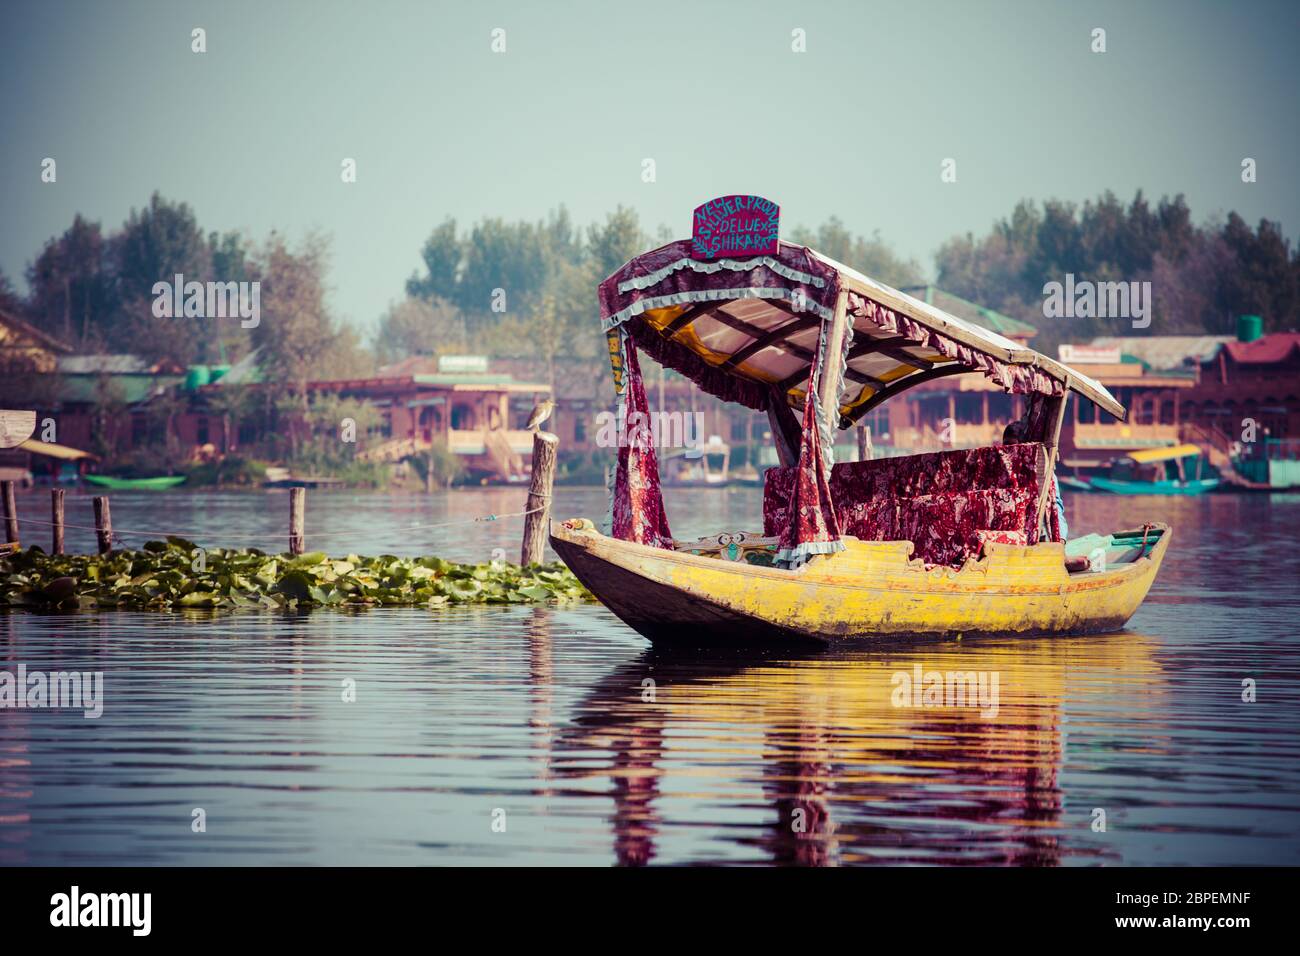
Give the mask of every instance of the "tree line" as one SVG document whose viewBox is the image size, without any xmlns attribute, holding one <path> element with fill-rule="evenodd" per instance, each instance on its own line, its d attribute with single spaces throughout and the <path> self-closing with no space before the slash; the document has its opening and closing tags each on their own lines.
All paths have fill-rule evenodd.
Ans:
<svg viewBox="0 0 1300 956">
<path fill-rule="evenodd" d="M 1293 251 L 1279 224 L 1263 219 L 1254 229 L 1233 211 L 1225 219 L 1196 225 L 1183 195 L 1162 198 L 1153 206 L 1140 190 L 1126 206 L 1111 191 L 1080 205 L 1059 200 L 1021 201 L 982 238 L 969 234 L 948 240 L 937 252 L 937 286 L 975 302 L 1027 321 L 1040 329 L 1033 345 L 1043 352 L 1064 341 L 1081 342 L 1100 335 L 1168 334 L 1232 334 L 1238 314 L 1262 314 L 1266 330 L 1294 329 L 1300 308 L 1300 250 Z M 1153 309 L 1151 326 L 1139 334 L 1126 316 L 1050 318 L 1044 314 L 1045 284 L 1063 281 L 1067 274 L 1093 282 L 1150 282 Z"/>
<path fill-rule="evenodd" d="M 291 394 L 311 379 L 369 374 L 376 366 L 414 354 L 478 353 L 531 357 L 544 365 L 553 384 L 559 365 L 587 367 L 603 376 L 603 343 L 597 333 L 595 286 L 630 257 L 673 236 L 662 227 L 652 236 L 633 211 L 620 206 L 599 222 L 579 228 L 562 205 L 539 221 L 486 218 L 464 228 L 450 218 L 434 228 L 420 251 L 421 266 L 406 282 L 403 296 L 382 314 L 368 343 L 332 313 L 326 290 L 330 262 L 328 240 L 315 234 L 293 245 L 276 233 L 258 242 L 236 232 L 203 232 L 189 206 L 155 194 L 115 231 L 77 215 L 66 232 L 47 241 L 25 271 L 30 293 L 22 297 L 0 272 L 0 306 L 83 352 L 132 353 L 181 365 L 235 361 L 256 347 L 265 378 Z M 1072 273 L 1078 281 L 1151 281 L 1155 306 L 1150 334 L 1231 332 L 1238 313 L 1263 314 L 1268 328 L 1292 327 L 1300 307 L 1300 258 L 1278 224 L 1265 220 L 1252 229 L 1237 213 L 1197 226 L 1182 195 L 1150 203 L 1140 191 L 1126 206 L 1110 192 L 1080 205 L 1059 200 L 1022 201 L 983 236 L 968 234 L 945 241 L 936 254 L 938 287 L 1040 327 L 1035 346 L 1046 351 L 1062 340 L 1085 341 L 1096 334 L 1134 334 L 1124 317 L 1053 319 L 1043 317 L 1044 285 Z M 194 334 L 175 335 L 175 320 L 154 316 L 151 288 L 177 274 L 200 281 L 261 282 L 262 318 L 253 329 L 231 320 L 203 320 Z M 897 255 L 880 235 L 862 236 L 834 217 L 816 228 L 796 227 L 786 235 L 893 286 L 923 283 L 921 266 Z"/>
<path fill-rule="evenodd" d="M 326 291 L 328 241 L 314 234 L 293 245 L 275 233 L 258 244 L 237 232 L 203 232 L 187 203 L 170 201 L 155 193 L 144 208 L 132 210 L 120 228 L 110 231 L 78 214 L 67 231 L 47 241 L 26 270 L 28 294 L 20 297 L 7 277 L 0 273 L 0 306 L 83 354 L 130 353 L 179 366 L 235 361 L 255 348 L 268 379 L 295 385 L 327 371 L 366 367 L 370 360 L 355 330 L 337 320 L 330 310 Z M 156 315 L 154 285 L 171 282 L 178 273 L 187 282 L 259 282 L 261 290 L 261 319 L 249 328 L 237 320 L 204 318 L 177 335 L 176 319 Z"/>
<path fill-rule="evenodd" d="M 374 344 L 381 362 L 406 355 L 464 351 L 532 357 L 541 362 L 553 386 L 561 364 L 567 375 L 591 375 L 603 380 L 608 375 L 606 345 L 598 333 L 597 284 L 637 254 L 676 237 L 662 226 L 653 237 L 640 223 L 635 212 L 620 206 L 601 222 L 578 231 L 563 207 L 539 222 L 486 219 L 463 231 L 450 218 L 435 228 L 421 250 L 423 267 L 406 282 L 406 297 L 381 317 Z M 905 285 L 920 282 L 922 272 L 914 261 L 899 259 L 879 236 L 862 237 L 833 217 L 815 230 L 801 227 L 790 232 L 790 241 L 806 244 L 892 284 Z"/>
</svg>

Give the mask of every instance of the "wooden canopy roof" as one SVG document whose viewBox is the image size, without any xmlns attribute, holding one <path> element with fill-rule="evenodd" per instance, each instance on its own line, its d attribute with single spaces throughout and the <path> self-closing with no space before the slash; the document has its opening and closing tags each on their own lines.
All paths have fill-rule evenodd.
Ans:
<svg viewBox="0 0 1300 956">
<path fill-rule="evenodd" d="M 1122 420 L 1126 410 L 1101 384 L 1051 358 L 872 279 L 811 249 L 781 241 L 778 255 L 704 263 L 691 259 L 688 241 L 678 241 L 635 258 L 601 284 L 602 321 L 606 330 L 629 322 L 637 342 L 710 391 L 720 395 L 718 373 L 783 393 L 791 406 L 802 407 L 810 368 L 827 318 L 842 307 L 853 331 L 840 399 L 840 427 L 848 427 L 879 404 L 918 384 L 951 375 L 980 370 L 1010 392 L 1073 390 Z M 682 357 L 683 348 L 701 361 L 697 371 Z M 746 402 L 745 391 L 727 397 Z"/>
</svg>

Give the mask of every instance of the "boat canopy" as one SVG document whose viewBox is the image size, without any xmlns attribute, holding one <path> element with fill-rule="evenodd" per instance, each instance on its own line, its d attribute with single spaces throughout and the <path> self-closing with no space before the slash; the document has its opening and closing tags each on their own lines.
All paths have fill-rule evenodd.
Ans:
<svg viewBox="0 0 1300 956">
<path fill-rule="evenodd" d="M 1134 452 L 1126 456 L 1133 461 L 1142 464 L 1150 464 L 1202 455 L 1201 448 L 1193 444 L 1181 444 L 1170 447 L 1162 447 L 1146 449 Z"/>
<path fill-rule="evenodd" d="M 1054 360 L 873 280 L 807 247 L 779 240 L 779 206 L 761 197 L 736 195 L 708 201 L 695 210 L 692 238 L 667 244 L 631 260 L 599 285 L 601 315 L 618 402 L 619 450 L 611 501 L 611 536 L 669 550 L 674 546 L 660 488 L 651 417 L 639 365 L 639 351 L 681 373 L 710 395 L 767 412 L 781 468 L 769 469 L 764 480 L 765 531 L 778 538 L 774 564 L 795 570 L 812 557 L 843 550 L 842 527 L 873 540 L 912 539 L 922 559 L 946 562 L 967 556 L 984 533 L 1027 544 L 1060 539 L 1059 523 L 1047 505 L 1067 396 L 1074 391 L 1122 420 L 1126 411 L 1102 385 Z M 980 372 L 1005 391 L 1026 396 L 1017 440 L 1002 446 L 905 459 L 897 466 L 865 461 L 854 473 L 834 462 L 834 427 L 849 428 L 875 406 L 921 383 L 965 372 Z M 943 475 L 932 493 L 913 493 L 923 472 Z M 945 536 L 952 548 L 929 549 L 928 541 Z M 873 503 L 890 512 L 901 524 L 869 510 Z"/>
<path fill-rule="evenodd" d="M 67 446 L 29 438 L 17 446 L 18 450 L 66 461 L 89 460 L 98 460 L 94 454 Z"/>
<path fill-rule="evenodd" d="M 838 427 L 847 429 L 874 407 L 915 385 L 953 374 L 980 371 L 1007 392 L 1056 396 L 1072 390 L 1123 421 L 1127 411 L 1100 383 L 1053 359 L 874 280 L 807 247 L 779 240 L 775 253 L 707 261 L 692 255 L 692 240 L 678 240 L 632 259 L 600 285 L 602 328 L 608 334 L 618 328 L 658 362 L 685 375 L 707 393 L 760 410 L 767 408 L 774 388 L 794 409 L 804 406 L 810 369 L 838 307 L 846 310 L 844 364 L 838 399 Z"/>
</svg>

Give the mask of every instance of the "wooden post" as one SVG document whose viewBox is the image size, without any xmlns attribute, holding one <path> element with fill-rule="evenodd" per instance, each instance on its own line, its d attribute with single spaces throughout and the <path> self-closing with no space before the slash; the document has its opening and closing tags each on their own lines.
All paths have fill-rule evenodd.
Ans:
<svg viewBox="0 0 1300 956">
<path fill-rule="evenodd" d="M 1059 402 L 1054 412 L 1047 443 L 1047 453 L 1045 474 L 1041 484 L 1036 512 L 1036 526 L 1041 534 L 1045 514 L 1048 503 L 1048 496 L 1058 458 L 1060 434 L 1064 418 L 1065 409 L 1070 396 L 1069 379 L 1067 375 Z"/>
<path fill-rule="evenodd" d="M 64 555 L 64 499 L 65 493 L 64 489 L 54 488 L 51 492 L 52 553 L 56 555 Z"/>
<path fill-rule="evenodd" d="M 785 395 L 776 385 L 769 385 L 767 411 L 770 429 L 781 467 L 789 467 L 796 464 L 799 456 L 801 432 L 799 421 L 795 417 L 786 400 Z"/>
<path fill-rule="evenodd" d="M 105 496 L 95 496 L 93 500 L 94 514 L 99 554 L 107 554 L 112 548 L 112 530 L 109 498 Z"/>
<path fill-rule="evenodd" d="M 290 515 L 289 552 L 294 555 L 301 555 L 305 549 L 305 489 L 300 487 L 290 488 Z"/>
<path fill-rule="evenodd" d="M 867 426 L 859 424 L 856 427 L 856 432 L 858 456 L 858 461 L 863 461 L 868 460 Z"/>
<path fill-rule="evenodd" d="M 531 478 L 527 503 L 520 563 L 526 565 L 542 562 L 548 532 L 558 439 L 555 434 L 538 430 L 534 435 Z"/>
<path fill-rule="evenodd" d="M 0 495 L 3 499 L 5 538 L 6 543 L 11 544 L 16 551 L 19 544 L 20 538 L 13 480 L 4 480 L 0 485 Z"/>
</svg>

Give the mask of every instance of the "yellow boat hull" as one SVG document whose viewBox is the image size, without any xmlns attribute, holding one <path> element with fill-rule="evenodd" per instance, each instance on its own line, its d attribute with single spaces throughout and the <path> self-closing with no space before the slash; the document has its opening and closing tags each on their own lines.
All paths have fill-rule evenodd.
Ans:
<svg viewBox="0 0 1300 956">
<path fill-rule="evenodd" d="M 1145 598 L 1169 545 L 1170 529 L 1161 523 L 1149 526 L 1154 542 L 1143 557 L 1101 572 L 1067 573 L 1060 542 L 1023 547 L 991 543 L 980 558 L 968 560 L 960 570 L 942 567 L 927 569 L 922 561 L 910 559 L 912 543 L 863 541 L 846 536 L 844 551 L 817 557 L 793 571 L 644 546 L 601 535 L 588 520 L 576 520 L 552 525 L 551 542 L 558 555 L 597 598 L 629 626 L 656 643 L 704 646 L 742 643 L 752 645 L 800 640 L 822 642 L 919 637 L 956 637 L 991 634 L 1057 635 L 1113 632 L 1123 627 Z"/>
</svg>

